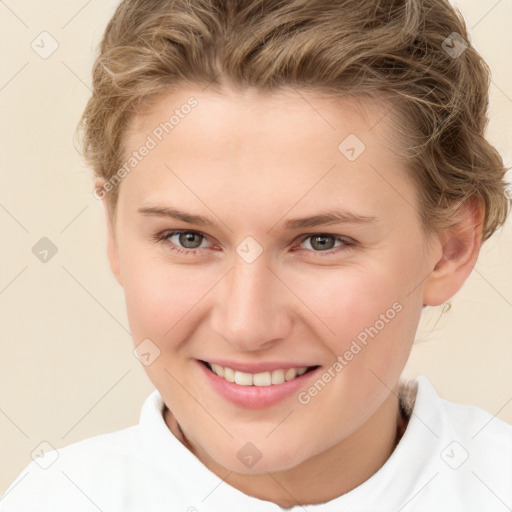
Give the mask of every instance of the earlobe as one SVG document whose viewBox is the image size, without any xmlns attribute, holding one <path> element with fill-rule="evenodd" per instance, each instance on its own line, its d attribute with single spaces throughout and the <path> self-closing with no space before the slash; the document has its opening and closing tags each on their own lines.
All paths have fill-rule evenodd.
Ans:
<svg viewBox="0 0 512 512">
<path fill-rule="evenodd" d="M 442 253 L 440 258 L 438 257 L 432 266 L 431 273 L 425 281 L 423 292 L 423 305 L 436 306 L 445 303 L 459 291 L 471 273 L 477 260 L 482 241 L 482 229 L 484 213 L 483 205 L 476 201 L 469 201 L 461 207 L 457 216 L 457 222 L 438 235 L 442 246 Z"/>
</svg>

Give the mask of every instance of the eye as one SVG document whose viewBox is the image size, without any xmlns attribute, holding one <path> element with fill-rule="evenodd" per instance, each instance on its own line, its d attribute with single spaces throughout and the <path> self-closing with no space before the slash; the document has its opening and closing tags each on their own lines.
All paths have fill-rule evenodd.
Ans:
<svg viewBox="0 0 512 512">
<path fill-rule="evenodd" d="M 178 230 L 174 231 L 167 231 L 161 234 L 155 236 L 156 241 L 164 243 L 166 247 L 175 252 L 192 256 L 201 254 L 206 246 L 202 243 L 207 241 L 207 236 L 200 232 L 191 230 Z M 317 233 L 307 235 L 302 238 L 301 245 L 308 241 L 312 249 L 304 248 L 309 252 L 317 253 L 322 256 L 332 255 L 357 245 L 355 241 L 349 238 L 326 233 Z"/>
<path fill-rule="evenodd" d="M 192 255 L 202 253 L 201 243 L 206 240 L 205 234 L 195 231 L 167 231 L 161 235 L 157 235 L 157 240 L 165 243 L 171 250 L 181 254 L 190 254 Z M 174 238 L 174 241 L 170 240 Z"/>
<path fill-rule="evenodd" d="M 323 233 L 317 233 L 309 235 L 302 239 L 301 245 L 305 242 L 310 240 L 309 245 L 312 247 L 313 251 L 319 253 L 323 256 L 337 253 L 341 250 L 346 250 L 346 249 L 356 245 L 355 241 L 346 237 L 344 237 Z M 338 246 L 335 246 L 336 242 L 340 242 Z"/>
</svg>

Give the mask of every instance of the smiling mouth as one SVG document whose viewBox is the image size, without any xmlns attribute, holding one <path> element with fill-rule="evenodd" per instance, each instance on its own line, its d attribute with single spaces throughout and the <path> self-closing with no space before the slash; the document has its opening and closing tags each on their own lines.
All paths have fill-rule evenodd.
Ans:
<svg viewBox="0 0 512 512">
<path fill-rule="evenodd" d="M 199 361 L 203 364 L 213 373 L 229 382 L 244 386 L 255 386 L 259 387 L 277 385 L 297 378 L 318 368 L 319 365 L 284 369 L 279 369 L 258 373 L 249 373 L 236 370 L 216 364 L 205 361 Z"/>
</svg>

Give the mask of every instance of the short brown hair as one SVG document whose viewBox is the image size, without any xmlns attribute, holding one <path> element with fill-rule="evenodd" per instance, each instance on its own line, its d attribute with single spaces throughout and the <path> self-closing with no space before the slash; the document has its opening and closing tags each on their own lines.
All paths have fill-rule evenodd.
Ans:
<svg viewBox="0 0 512 512">
<path fill-rule="evenodd" d="M 127 125 L 140 107 L 180 87 L 208 85 L 219 90 L 224 83 L 236 88 L 252 88 L 268 92 L 288 87 L 331 94 L 337 97 L 388 94 L 402 119 L 403 134 L 408 141 L 408 169 L 419 190 L 421 220 L 428 232 L 453 223 L 457 207 L 469 199 L 479 201 L 484 207 L 483 240 L 487 238 L 506 221 L 510 206 L 505 179 L 506 169 L 498 152 L 485 138 L 490 80 L 490 68 L 471 44 L 463 17 L 447 0 L 163 0 L 122 0 L 106 28 L 93 69 L 93 91 L 79 124 L 83 131 L 83 154 L 96 175 L 108 181 L 124 162 L 123 140 Z M 115 186 L 107 199 L 110 214 L 115 212 L 119 187 Z"/>
</svg>

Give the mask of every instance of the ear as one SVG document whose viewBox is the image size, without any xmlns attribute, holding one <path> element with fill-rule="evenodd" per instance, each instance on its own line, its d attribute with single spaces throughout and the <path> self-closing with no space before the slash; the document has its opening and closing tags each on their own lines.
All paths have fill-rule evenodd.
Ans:
<svg viewBox="0 0 512 512">
<path fill-rule="evenodd" d="M 437 235 L 442 248 L 441 258 L 438 254 L 432 271 L 425 281 L 423 289 L 423 305 L 435 306 L 445 303 L 459 291 L 470 274 L 476 263 L 482 242 L 482 231 L 484 215 L 484 208 L 480 201 L 474 200 L 469 200 L 464 204 L 460 206 L 454 224 Z"/>
<path fill-rule="evenodd" d="M 103 204 L 107 227 L 107 253 L 111 270 L 119 284 L 123 287 L 120 270 L 119 253 L 115 234 L 115 230 L 112 224 L 109 213 L 107 197 L 107 192 L 102 188 L 105 182 L 101 179 L 97 179 L 94 185 L 95 189 L 94 196 L 100 198 Z"/>
</svg>

